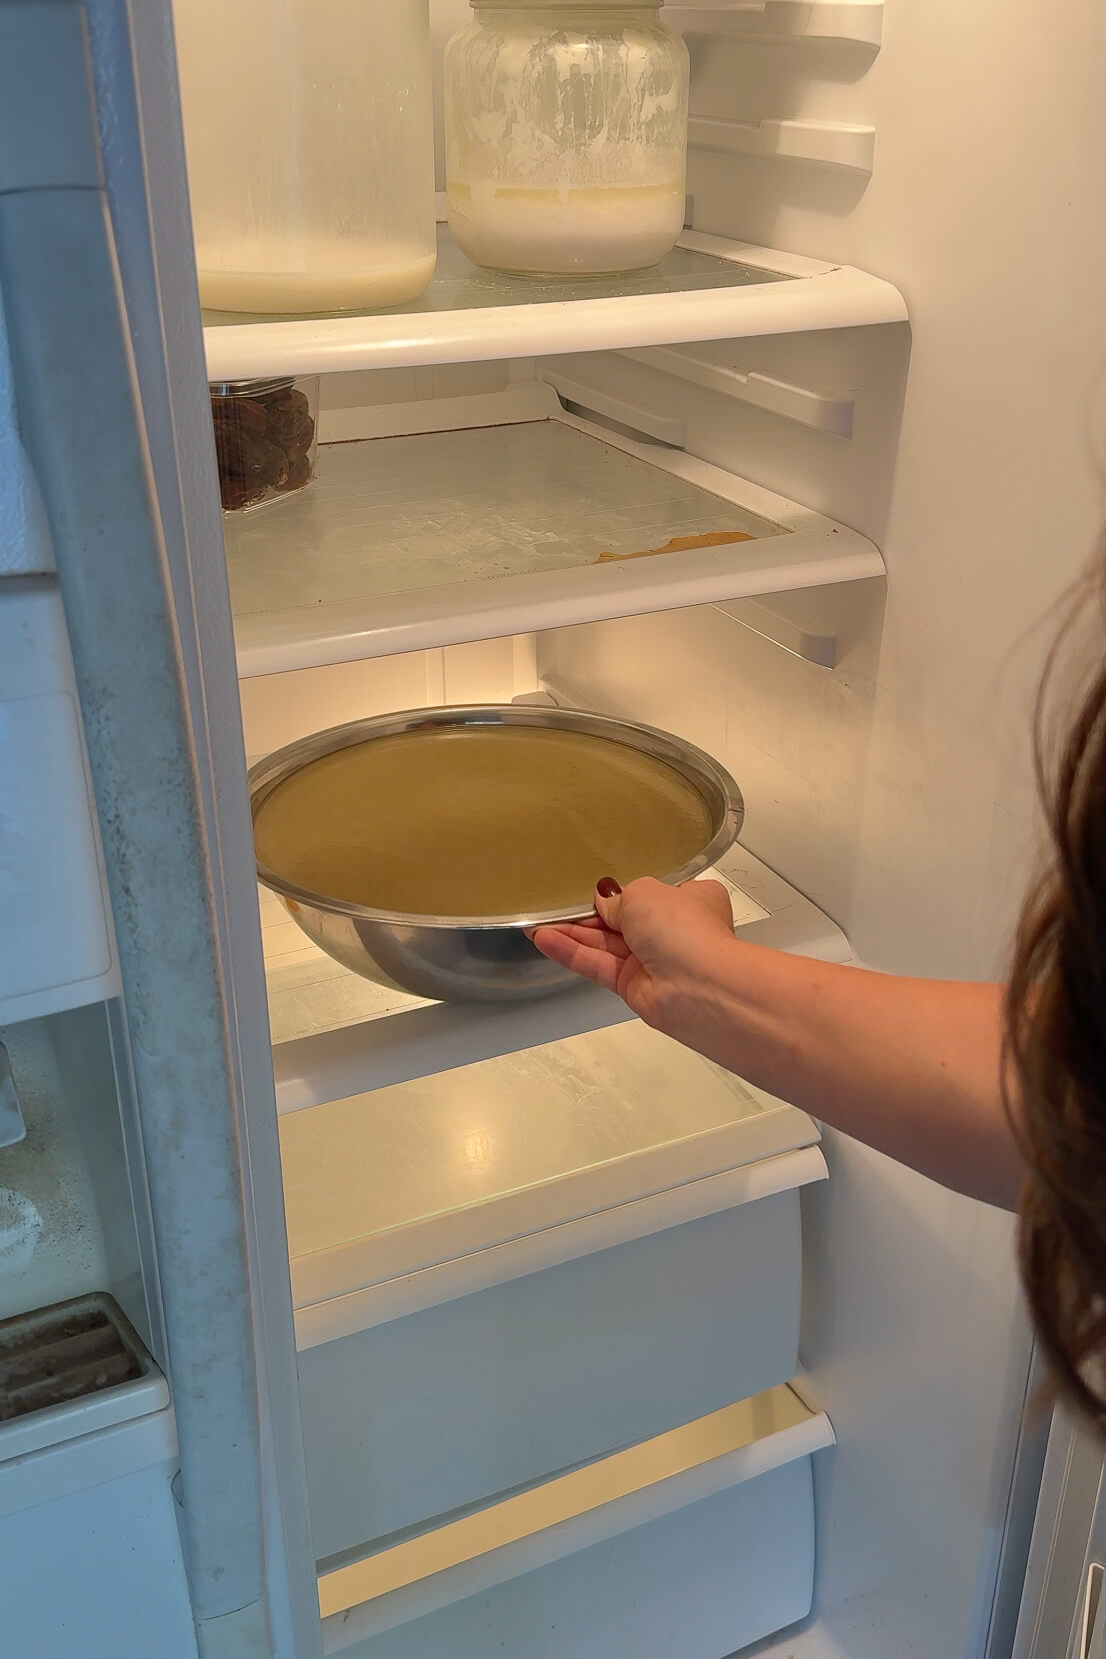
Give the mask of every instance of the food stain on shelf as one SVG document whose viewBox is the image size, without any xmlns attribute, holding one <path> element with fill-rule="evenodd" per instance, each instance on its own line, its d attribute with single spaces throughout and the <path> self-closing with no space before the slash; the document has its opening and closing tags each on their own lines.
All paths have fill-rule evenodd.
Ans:
<svg viewBox="0 0 1106 1659">
<path fill-rule="evenodd" d="M 613 562 L 697 549 L 706 547 L 732 544 L 755 539 L 750 533 L 736 531 L 673 537 L 664 545 L 628 553 L 619 553 L 609 550 L 602 552 L 595 563 Z"/>
</svg>

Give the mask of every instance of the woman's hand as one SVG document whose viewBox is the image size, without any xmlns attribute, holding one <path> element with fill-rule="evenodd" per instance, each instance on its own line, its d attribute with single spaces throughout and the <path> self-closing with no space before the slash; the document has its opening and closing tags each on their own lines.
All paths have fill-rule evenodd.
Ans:
<svg viewBox="0 0 1106 1659">
<path fill-rule="evenodd" d="M 597 888 L 597 922 L 537 929 L 533 942 L 544 955 L 621 996 L 641 1019 L 734 1073 L 955 1188 L 1000 1204 L 1013 1204 L 1023 1170 L 1001 1099 L 1002 992 L 998 986 L 901 979 L 791 955 L 735 938 L 728 894 L 716 881 L 695 881 L 674 889 L 652 879 L 635 880 L 621 893 L 609 877 Z"/>
<path fill-rule="evenodd" d="M 537 929 L 533 942 L 544 955 L 620 996 L 646 1023 L 690 1041 L 728 961 L 737 950 L 729 894 L 720 883 L 704 879 L 673 888 L 651 878 L 636 879 L 622 892 L 612 878 L 603 878 L 596 889 L 597 922 Z"/>
</svg>

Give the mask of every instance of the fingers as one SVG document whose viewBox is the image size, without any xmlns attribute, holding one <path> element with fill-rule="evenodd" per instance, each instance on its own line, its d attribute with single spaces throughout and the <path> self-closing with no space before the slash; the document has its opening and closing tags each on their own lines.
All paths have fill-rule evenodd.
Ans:
<svg viewBox="0 0 1106 1659">
<path fill-rule="evenodd" d="M 605 929 L 599 920 L 592 922 L 557 924 L 556 928 L 536 929 L 529 935 L 536 943 L 536 933 L 552 931 L 565 935 L 574 941 L 589 948 L 600 950 L 624 960 L 629 954 L 629 949 L 622 935 Z"/>
<path fill-rule="evenodd" d="M 676 890 L 652 877 L 636 878 L 623 890 L 614 877 L 603 877 L 597 884 L 595 894 L 596 911 L 605 926 L 614 931 L 622 931 L 627 903 L 637 910 L 644 903 L 659 896 L 662 901 Z"/>
<path fill-rule="evenodd" d="M 616 991 L 624 954 L 616 954 L 602 947 L 603 935 L 580 928 L 546 928 L 537 929 L 533 936 L 535 947 L 548 958 L 607 990 Z"/>
<path fill-rule="evenodd" d="M 732 931 L 732 911 L 728 890 L 717 881 L 692 881 L 676 889 L 652 878 L 642 878 L 629 884 L 624 893 L 613 878 L 602 878 L 595 889 L 596 919 L 536 929 L 529 934 L 537 949 L 550 959 L 609 989 L 616 989 L 621 968 L 632 955 L 659 948 L 667 939 L 682 936 L 694 916 L 707 912 Z M 632 938 L 628 943 L 623 928 Z"/>
</svg>

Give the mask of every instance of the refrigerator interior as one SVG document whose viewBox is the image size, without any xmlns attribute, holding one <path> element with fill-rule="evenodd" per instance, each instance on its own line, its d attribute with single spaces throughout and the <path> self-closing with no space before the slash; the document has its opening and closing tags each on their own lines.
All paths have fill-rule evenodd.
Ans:
<svg viewBox="0 0 1106 1659">
<path fill-rule="evenodd" d="M 398 1002 L 337 974 L 262 900 L 271 1035 L 267 1024 L 241 760 L 319 727 L 379 710 L 538 693 L 671 728 L 714 752 L 740 781 L 749 814 L 730 880 L 737 924 L 753 936 L 887 971 L 982 976 L 999 969 L 1036 833 L 1026 731 L 1047 633 L 1037 622 L 1081 564 L 1100 520 L 1095 382 L 1106 339 L 1098 293 L 1106 220 L 1089 158 L 1102 154 L 1102 15 L 1085 0 L 1054 9 L 904 0 L 684 8 L 693 63 L 689 223 L 693 231 L 871 274 L 848 293 L 864 318 L 692 344 L 606 317 L 568 351 L 533 307 L 515 322 L 527 356 L 331 373 L 323 381 L 323 440 L 418 444 L 417 432 L 545 422 L 682 483 L 676 519 L 643 548 L 628 514 L 603 527 L 603 546 L 639 554 L 700 526 L 706 464 L 741 483 L 724 500 L 773 532 L 709 558 L 678 595 L 670 565 L 613 561 L 583 605 L 571 570 L 518 569 L 506 623 L 486 590 L 417 603 L 394 573 L 359 595 L 341 586 L 351 562 L 277 544 L 299 503 L 228 535 L 232 591 L 255 585 L 239 616 L 240 730 L 199 343 L 163 320 L 196 317 L 176 130 L 150 113 L 166 87 L 165 8 L 90 7 L 102 116 L 144 149 L 148 197 L 109 145 L 105 156 L 201 755 L 201 778 L 244 1071 L 275 1070 L 285 1193 L 267 1098 L 244 1121 L 266 1469 L 267 1572 L 291 1587 L 274 1632 L 282 1659 L 317 1651 L 290 1343 L 295 1324 L 326 1650 L 371 1659 L 478 1655 L 571 1616 L 544 1652 L 723 1655 L 726 1646 L 795 1659 L 1002 1658 L 1012 1640 L 1036 1466 L 1033 1433 L 1020 1436 L 1031 1350 L 1013 1274 L 1010 1219 L 949 1194 L 636 1030 L 586 992 L 515 1018 Z M 44 1286 L 50 1296 L 104 1275 L 159 1352 L 138 1292 L 142 1222 L 117 1239 L 94 1162 L 74 1180 L 96 1263 Z M 102 1007 L 18 1031 L 12 1064 L 63 1069 L 76 1046 L 108 1065 Z M 541 1447 L 527 1433 L 527 1388 L 540 1385 L 542 1328 L 595 1375 L 544 1396 Z M 366 1518 L 362 1466 L 391 1435 L 401 1474 L 416 1466 L 424 1497 L 406 1514 L 399 1475 Z M 474 1342 L 488 1332 L 488 1365 L 459 1380 L 456 1425 L 446 1387 L 410 1388 Z M 503 1442 L 447 1436 L 478 1422 L 492 1360 L 501 1365 Z M 305 572 L 340 578 L 317 619 L 288 630 Z M 436 48 L 467 15 L 460 0 L 433 0 Z M 598 1406 L 623 1399 L 645 1409 L 620 1439 Z M 82 1132 L 67 1125 L 48 1178 L 74 1166 Z M 353 1436 L 379 1380 L 378 1440 Z M 780 596 L 763 580 L 805 536 Z M 747 1375 L 736 1352 L 743 1319 L 757 1334 Z M 384 618 L 367 647 L 354 601 Z M 245 347 L 212 328 L 208 356 Z M 633 1304 L 654 1283 L 669 1286 L 657 1309 Z M 127 101 L 132 47 L 140 113 Z M 377 1186 L 349 1180 L 363 1160 Z"/>
<path fill-rule="evenodd" d="M 815 1403 L 773 1448 L 772 1392 L 796 1372 L 801 1298 L 800 1189 L 825 1177 L 813 1123 L 632 1022 L 615 1000 L 585 991 L 508 1009 L 436 1006 L 361 982 L 310 945 L 270 894 L 261 897 L 313 1535 L 320 1566 L 326 1649 L 389 1653 L 395 1641 L 440 1641 L 433 1608 L 449 1619 L 481 1589 L 499 1591 L 465 1640 L 473 1647 L 515 1622 L 523 1642 L 544 1596 L 575 1595 L 570 1575 L 596 1573 L 625 1530 L 662 1528 L 652 1548 L 672 1554 L 669 1619 L 682 1620 L 698 1595 L 687 1529 L 710 1526 L 710 1495 L 740 1452 L 729 1445 L 682 1474 L 678 1490 L 644 1475 L 623 1495 L 618 1456 L 658 1459 L 678 1425 L 708 1426 L 741 1399 L 769 1426 L 757 1457 L 792 1455 L 764 1475 L 780 1534 L 792 1540 L 767 1597 L 722 1580 L 696 1641 L 714 1643 L 713 1627 L 756 1636 L 807 1611 L 813 1558 L 809 1447 L 833 1433 Z M 538 688 L 536 641 L 520 636 L 242 680 L 246 752 L 256 755 L 326 724 L 395 707 L 533 694 Z M 804 919 L 811 950 L 845 956 L 843 936 L 778 878 L 743 854 L 722 864 L 739 926 L 756 929 Z M 625 1621 L 625 1590 L 645 1568 L 634 1546 L 591 1639 L 639 1641 Z M 603 1498 L 556 1525 L 560 1483 L 586 1465 Z M 404 1552 L 451 1546 L 461 1558 L 444 1567 L 405 1565 Z M 526 1532 L 511 1543 L 507 1505 L 524 1491 Z M 499 1516 L 493 1560 L 475 1538 Z M 735 1526 L 751 1501 L 734 1490 Z"/>
<path fill-rule="evenodd" d="M 326 378 L 323 435 L 353 439 L 382 402 L 407 421 L 420 401 L 516 395 L 530 381 L 553 385 L 571 413 L 658 444 L 677 438 L 685 452 L 850 527 L 883 551 L 891 581 L 808 590 L 757 615 L 735 603 L 682 608 L 364 663 L 242 681 L 247 751 L 257 753 L 323 723 L 389 707 L 519 694 L 543 685 L 580 704 L 669 727 L 708 747 L 736 772 L 748 799 L 744 844 L 843 928 L 859 959 L 881 970 L 980 976 L 999 970 L 1035 834 L 1026 739 L 1031 693 L 1047 634 L 1036 624 L 1089 551 L 1100 505 L 1090 447 L 1092 372 L 1100 356 L 1092 277 L 1104 224 L 1084 169 L 1101 128 L 1090 46 L 1103 27 L 1089 7 L 1070 5 L 1063 24 L 997 8 L 888 6 L 879 55 L 860 40 L 787 39 L 789 8 L 771 4 L 761 24 L 699 13 L 691 22 L 693 113 L 704 123 L 778 119 L 875 130 L 876 169 L 727 153 L 693 137 L 689 190 L 695 230 L 859 266 L 900 284 L 912 324 L 785 334 L 671 350 L 649 348 Z M 892 1639 L 903 1654 L 1002 1652 L 1016 1606 L 1021 1532 L 1009 1508 L 1026 1386 L 1030 1345 L 1014 1282 L 1009 1218 L 945 1193 L 830 1131 L 825 1134 L 831 1181 L 805 1186 L 802 1357 L 811 1397 L 830 1414 L 839 1447 L 815 1462 L 817 1558 L 814 1619 L 765 1651 L 875 1659 Z M 833 670 L 779 648 L 798 631 L 835 639 Z M 808 394 L 781 414 L 745 395 L 757 377 Z M 465 15 L 454 3 L 433 9 L 439 44 Z M 1052 99 L 1056 119 L 1026 123 L 1024 109 Z M 432 1614 L 409 1648 L 435 1641 Z M 391 1653 L 379 1630 L 366 1652 Z"/>
<path fill-rule="evenodd" d="M 393 1072 L 378 1072 L 385 1088 L 326 1104 L 331 1095 L 346 1093 L 359 1065 L 347 1060 L 348 1080 L 326 1090 L 296 1053 L 329 1032 L 371 1027 L 401 1000 L 344 973 L 311 947 L 271 898 L 263 894 L 261 905 L 278 1094 L 282 1107 L 309 1106 L 281 1118 L 303 1408 L 315 1540 L 321 1568 L 337 1573 L 362 1540 L 389 1538 L 403 1548 L 403 1525 L 486 1499 L 543 1468 L 551 1472 L 578 1442 L 578 1425 L 544 1443 L 537 1465 L 489 1455 L 497 1433 L 489 1424 L 466 1459 L 458 1450 L 474 1436 L 474 1418 L 448 1409 L 457 1399 L 433 1399 L 414 1432 L 380 1410 L 388 1436 L 377 1422 L 367 1431 L 363 1389 L 371 1377 L 384 1400 L 433 1364 L 447 1362 L 451 1395 L 466 1394 L 456 1357 L 480 1328 L 474 1306 L 461 1300 L 452 1329 L 447 1319 L 428 1328 L 394 1354 L 373 1340 L 375 1326 L 359 1337 L 357 1299 L 371 1296 L 372 1280 L 413 1267 L 423 1273 L 446 1252 L 457 1255 L 465 1242 L 494 1248 L 510 1237 L 510 1221 L 490 1217 L 491 1231 L 449 1238 L 443 1225 L 449 1211 L 485 1228 L 488 1201 L 508 1202 L 515 1184 L 526 1201 L 514 1226 L 536 1227 L 542 1189 L 548 1214 L 562 1219 L 575 1213 L 564 1185 L 571 1164 L 583 1160 L 601 1178 L 605 1101 L 617 1102 L 623 1152 L 630 1150 L 624 1121 L 631 1104 L 659 1115 L 650 1143 L 632 1147 L 639 1161 L 646 1153 L 655 1160 L 653 1181 L 676 1182 L 687 1135 L 709 1103 L 695 1074 L 697 1062 L 673 1055 L 672 1081 L 655 1069 L 647 1083 L 639 1079 L 630 1042 L 612 1072 L 601 1043 L 623 1027 L 495 1059 L 499 1048 L 525 1039 L 472 1034 L 476 1016 L 469 1023 L 468 1040 L 490 1058 L 456 1071 L 390 1083 Z M 1009 1283 L 1005 1303 L 993 1294 L 1009 1242 L 1005 1219 L 923 1186 L 878 1158 L 827 1136 L 834 1179 L 823 1196 L 815 1184 L 802 1188 L 804 1259 L 801 1276 L 773 1281 L 771 1297 L 778 1315 L 802 1282 L 803 1311 L 801 1359 L 815 1403 L 828 1411 L 836 1433 L 842 1419 L 852 1436 L 837 1451 L 817 1460 L 819 1585 L 815 1622 L 804 1635 L 789 1637 L 788 1653 L 806 1641 L 810 1652 L 863 1653 L 856 1634 L 873 1616 L 858 1600 L 869 1585 L 882 1595 L 906 1593 L 901 1576 L 892 1593 L 893 1574 L 904 1572 L 899 1541 L 879 1522 L 883 1504 L 893 1505 L 913 1550 L 920 1535 L 934 1548 L 929 1510 L 901 1488 L 917 1494 L 915 1457 L 923 1458 L 937 1489 L 930 1502 L 944 1504 L 935 1443 L 949 1459 L 948 1480 L 960 1489 L 963 1533 L 976 1551 L 969 1593 L 978 1598 L 968 1611 L 966 1640 L 981 1641 L 989 1621 L 988 1595 L 993 1585 L 1025 1382 L 1026 1340 Z M 683 730 L 735 765 L 746 765 L 757 746 L 749 739 L 749 702 L 762 706 L 768 697 L 756 688 L 777 666 L 796 679 L 802 717 L 820 712 L 816 704 L 827 669 L 785 657 L 780 648 L 724 609 L 710 607 L 487 642 L 241 680 L 246 753 L 253 757 L 331 723 L 393 708 L 452 701 L 500 700 L 548 686 L 571 701 Z M 400 1640 L 433 1651 L 445 1628 L 455 1633 L 458 1608 L 473 1610 L 472 1651 L 516 1620 L 532 1617 L 543 1596 L 584 1598 L 593 1604 L 597 1640 L 642 1641 L 642 1631 L 620 1624 L 629 1593 L 604 1603 L 588 1573 L 591 1554 L 586 1550 L 574 1552 L 576 1578 L 561 1578 L 556 1562 L 543 1562 L 518 1579 L 511 1577 L 488 1613 L 476 1618 L 476 1590 L 489 1588 L 480 1578 L 464 1580 L 437 1616 L 404 1584 L 372 1583 L 372 1598 L 379 1610 L 364 1647 L 366 1657 L 409 1651 Z M 958 1249 L 950 1246 L 936 1258 L 934 1240 L 969 1211 L 972 1259 L 980 1266 L 979 1298 L 989 1312 L 985 1329 L 976 1322 L 973 1344 L 985 1336 L 1007 1376 L 998 1414 L 992 1391 L 979 1408 L 993 1426 L 991 1442 L 974 1450 L 973 1481 L 965 1486 L 965 1456 L 970 1444 L 957 1428 L 967 1403 L 963 1379 L 975 1375 L 980 1353 L 956 1351 L 964 1368 L 935 1393 L 933 1359 L 919 1343 L 918 1322 L 923 1312 L 937 1331 L 944 1331 L 951 1282 L 960 1273 Z M 838 726 L 825 736 L 828 750 L 853 772 L 841 792 L 852 795 L 862 786 L 870 710 L 863 707 L 874 670 L 883 600 L 880 583 L 857 584 L 856 603 L 831 590 L 801 596 L 821 627 L 835 635 L 840 656 L 834 672 Z M 708 1322 L 683 1334 L 678 1369 L 689 1375 L 711 1372 L 710 1328 L 743 1303 L 735 1278 L 717 1307 L 701 1282 L 693 1293 Z M 431 392 L 485 397 L 503 389 L 504 371 L 435 370 Z M 712 1641 L 701 1585 L 694 1592 L 673 1566 L 668 1582 L 668 1617 L 693 1620 L 703 1640 Z M 393 374 L 392 380 L 324 383 L 324 400 L 377 391 L 412 404 L 417 387 Z M 677 1530 L 666 1537 L 659 1519 L 629 1536 L 643 1544 L 660 1527 L 656 1547 L 674 1564 L 682 1560 L 690 1514 L 699 1525 L 697 1510 L 685 1512 Z M 426 1229 L 425 1212 L 434 1222 L 420 1254 L 383 1255 L 375 1268 L 363 1255 L 379 1227 L 381 1248 L 398 1226 L 407 1253 L 419 1228 Z M 382 1466 L 381 1444 L 392 1443 L 416 1507 L 405 1512 L 388 1507 L 387 1491 L 401 1483 Z M 581 1121 L 578 1065 L 602 1066 L 612 1082 L 607 1094 L 588 1093 L 589 1119 Z M 541 1090 L 546 1071 L 568 1068 L 575 1085 L 566 1108 Z M 515 1417 L 531 1439 L 548 1406 L 504 1413 L 500 1438 L 510 1440 Z M 684 1396 L 681 1403 L 665 1402 L 669 1422 L 702 1414 L 718 1401 Z M 741 1488 L 736 1488 L 734 1514 L 704 1515 L 703 1525 L 725 1528 L 727 1537 L 740 1538 Z M 601 1434 L 601 1403 L 609 1374 L 598 1374 L 586 1410 L 590 1428 Z M 390 1197 L 374 1202 L 363 1171 L 372 1159 L 381 1160 L 379 1176 Z M 409 1458 L 413 1436 L 435 1474 L 445 1466 L 458 1486 L 421 1475 L 422 1460 Z M 804 782 L 786 778 L 794 812 L 789 826 L 794 845 L 804 841 L 794 822 Z M 535 1403 L 534 1380 L 511 1362 L 504 1365 L 502 1380 L 525 1385 Z M 874 1256 L 894 1241 L 896 1254 L 881 1285 L 874 1270 Z M 754 924 L 768 912 L 746 896 L 734 917 Z M 638 1584 L 644 1567 L 633 1557 L 623 1569 L 622 1585 Z M 724 1601 L 717 1614 L 720 1629 L 737 1630 L 732 1605 Z M 228 531 L 232 578 L 242 549 L 234 525 Z M 744 1374 L 731 1357 L 721 1363 L 736 1393 Z M 801 1508 L 782 1524 L 792 1542 L 801 1535 Z M 577 1302 L 578 1341 L 596 1335 Z M 834 1594 L 846 1605 L 841 1633 L 833 1632 Z M 511 1145 L 524 1142 L 526 1167 L 510 1167 Z M 667 1625 L 652 1618 L 653 1637 L 664 1654 Z M 286 540 L 285 526 L 276 524 L 267 541 L 267 552 Z M 775 1557 L 766 1581 L 776 1583 L 788 1554 Z M 444 1169 L 439 1191 L 427 1190 L 435 1161 Z M 834 870 L 832 850 L 819 846 L 820 870 Z M 403 1128 L 398 1138 L 388 1116 L 393 1095 Z M 336 1315 L 323 1298 L 342 1293 L 347 1307 Z M 803 1608 L 781 1592 L 788 1623 Z M 721 1238 L 713 1245 L 717 1261 L 732 1261 Z M 527 365 L 512 365 L 511 383 L 521 384 Z M 710 1165 L 687 1165 L 683 1174 L 702 1176 Z M 424 1051 L 419 1071 L 442 1063 Z M 344 1253 L 349 1262 L 345 1278 L 333 1279 Z M 742 1156 L 735 1123 L 730 1158 Z M 406 1169 L 419 1172 L 410 1192 L 403 1182 Z M 354 1200 L 343 1215 L 341 1193 L 348 1189 Z M 522 1599 L 514 1612 L 502 1600 L 510 1594 Z M 479 1279 L 465 1290 L 477 1295 L 488 1287 Z M 751 830 L 761 795 L 750 798 Z M 759 1261 L 761 1279 L 769 1272 L 762 1245 Z M 955 1444 L 945 1451 L 942 1437 L 955 1430 Z M 368 1490 L 383 1508 L 365 1509 Z M 759 845 L 769 858 L 771 829 Z M 372 1317 L 395 1318 L 395 1305 Z M 644 1419 L 635 1426 L 638 1436 L 650 1430 Z M 953 1356 L 945 1349 L 941 1364 L 947 1370 Z M 577 1059 L 570 1054 L 574 1042 L 584 1050 Z M 530 1334 L 540 1350 L 540 1325 Z M 808 824 L 805 845 L 816 851 Z M 916 1431 L 911 1426 L 927 1415 L 929 1421 Z M 595 1454 L 603 1441 L 582 1447 Z M 985 1504 L 993 1517 L 988 1534 Z M 761 1380 L 745 1378 L 750 1391 Z M 594 1275 L 594 1258 L 584 1261 Z"/>
<path fill-rule="evenodd" d="M 585 416 L 603 399 L 684 425 L 685 450 L 870 536 L 888 562 L 888 590 L 844 586 L 802 594 L 799 614 L 838 639 L 833 672 L 788 654 L 720 607 L 680 609 L 539 634 L 536 677 L 581 704 L 667 726 L 706 746 L 732 767 L 748 798 L 744 844 L 811 898 L 846 932 L 860 960 L 885 970 L 979 977 L 999 970 L 1035 837 L 1027 737 L 1031 693 L 1048 634 L 1039 621 L 1090 551 L 1099 514 L 1093 387 L 1103 343 L 1093 284 L 1105 224 L 1086 159 L 1102 142 L 1093 62 L 1103 23 L 1088 5 L 1046 20 L 1031 8 L 921 6 L 887 6 L 880 54 L 851 42 L 756 40 L 711 18 L 693 37 L 693 114 L 722 121 L 781 118 L 872 126 L 877 138 L 875 171 L 748 157 L 693 144 L 689 185 L 695 229 L 857 265 L 898 282 L 908 300 L 912 325 L 783 335 L 695 348 L 710 363 L 817 391 L 824 407 L 855 402 L 849 441 L 675 375 L 660 353 L 564 355 L 537 365 Z M 1013 1483 L 1030 1348 L 1014 1281 L 1009 1218 L 943 1192 L 830 1131 L 823 1139 L 832 1179 L 803 1191 L 805 1253 L 802 1355 L 813 1394 L 833 1419 L 839 1448 L 816 1464 L 818 1557 L 814 1621 L 779 1645 L 790 1655 L 885 1655 L 889 1631 L 901 1653 L 978 1654 L 1009 1639 L 1018 1590 L 1017 1537 L 1002 1585 L 996 1582 Z M 400 400 L 501 390 L 504 372 L 490 367 L 379 375 L 371 396 Z M 427 701 L 519 690 L 517 649 L 509 669 L 477 686 L 459 654 L 428 670 Z M 324 383 L 324 406 L 337 412 L 367 400 L 368 383 L 346 375 Z M 460 5 L 434 8 L 439 40 L 461 21 Z M 247 733 L 263 693 L 244 681 Z"/>
</svg>

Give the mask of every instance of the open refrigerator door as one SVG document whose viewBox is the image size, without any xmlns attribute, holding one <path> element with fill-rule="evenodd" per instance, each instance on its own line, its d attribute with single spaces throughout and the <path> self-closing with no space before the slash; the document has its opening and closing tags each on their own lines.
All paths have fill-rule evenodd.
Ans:
<svg viewBox="0 0 1106 1659">
<path fill-rule="evenodd" d="M 60 1653 L 77 1641 L 96 1654 L 302 1655 L 317 1648 L 317 1618 L 297 1619 L 294 1570 L 308 1556 L 282 1216 L 254 1198 L 258 1168 L 276 1165 L 268 1055 L 259 1071 L 239 1041 L 231 953 L 258 952 L 256 926 L 236 927 L 211 876 L 221 830 L 213 809 L 216 770 L 199 698 L 188 704 L 188 657 L 197 657 L 191 581 L 175 509 L 181 484 L 159 327 L 135 360 L 136 311 L 156 310 L 134 89 L 126 8 L 46 3 L 0 5 L 0 284 L 14 397 L 9 445 L 24 453 L 23 494 L 42 498 L 36 526 L 52 555 L 0 580 L 7 635 L 27 656 L 20 685 L 5 684 L 5 756 L 25 768 L 8 871 L 26 906 L 26 926 L 5 935 L 12 1092 L 22 1098 L 28 1130 L 18 1177 L 29 1190 L 5 1189 L 7 1254 L 7 1294 L 18 1299 L 101 1271 L 131 1308 L 142 1339 L 110 1299 L 85 1298 L 4 1327 L 5 1405 L 5 1640 L 24 1653 Z M 103 1259 L 85 1262 L 93 1217 L 104 1233 Z M 30 1193 L 61 1186 L 44 1221 Z M 64 1223 L 81 1180 L 88 1186 L 87 1210 Z M 27 834 L 41 820 L 46 849 Z"/>
<path fill-rule="evenodd" d="M 1025 1584 L 1011 1659 L 1044 1659 L 1044 1655 L 1063 1655 L 1065 1659 L 1100 1659 L 1106 1651 L 1106 1604 L 1103 1600 L 1103 1575 L 1106 1568 L 1106 1490 L 1101 1445 L 1087 1427 L 1062 1408 L 1054 1413 L 1044 1464 L 1040 1496 L 1027 1565 Z"/>
</svg>

